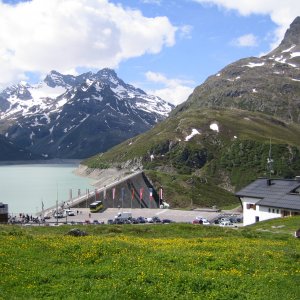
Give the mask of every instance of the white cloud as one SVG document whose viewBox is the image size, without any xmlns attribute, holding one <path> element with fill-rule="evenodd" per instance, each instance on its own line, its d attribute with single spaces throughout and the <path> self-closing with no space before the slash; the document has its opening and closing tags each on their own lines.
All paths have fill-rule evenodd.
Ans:
<svg viewBox="0 0 300 300">
<path fill-rule="evenodd" d="M 180 27 L 179 30 L 179 34 L 181 38 L 185 38 L 189 39 L 192 38 L 191 31 L 192 33 L 193 27 L 194 26 L 188 25 L 184 25 Z"/>
<path fill-rule="evenodd" d="M 254 47 L 258 45 L 256 36 L 252 34 L 248 34 L 241 36 L 237 38 L 232 41 L 232 44 L 239 47 Z"/>
<path fill-rule="evenodd" d="M 142 3 L 149 4 L 153 4 L 160 5 L 161 4 L 161 0 L 142 0 Z"/>
<path fill-rule="evenodd" d="M 174 45 L 177 28 L 172 25 L 167 17 L 158 17 L 152 18 L 144 17 L 140 11 L 136 10 L 126 9 L 119 5 L 112 4 L 105 0 L 34 0 L 27 2 L 23 2 L 13 6 L 0 2 L 0 85 L 5 84 L 23 77 L 26 71 L 44 73 L 54 69 L 64 73 L 68 70 L 75 70 L 79 67 L 99 69 L 105 67 L 116 68 L 121 61 L 148 53 L 159 53 L 163 47 Z"/>
<path fill-rule="evenodd" d="M 159 89 L 151 90 L 146 91 L 150 94 L 153 94 L 160 97 L 165 100 L 175 105 L 177 105 L 187 100 L 188 96 L 193 92 L 193 88 L 189 86 L 194 84 L 194 82 L 186 80 L 176 79 L 170 79 L 166 77 L 162 74 L 149 71 L 145 74 L 148 81 L 163 85 L 163 87 Z"/>
<path fill-rule="evenodd" d="M 270 47 L 273 48 L 279 44 L 283 37 L 285 32 L 288 28 L 290 24 L 296 17 L 300 15 L 300 0 L 287 0 L 283 1 L 273 0 L 222 0 L 193 0 L 196 2 L 216 5 L 221 8 L 238 11 L 241 15 L 246 16 L 253 14 L 258 14 L 269 15 L 274 23 L 278 25 L 278 27 L 275 33 L 276 41 Z"/>
</svg>

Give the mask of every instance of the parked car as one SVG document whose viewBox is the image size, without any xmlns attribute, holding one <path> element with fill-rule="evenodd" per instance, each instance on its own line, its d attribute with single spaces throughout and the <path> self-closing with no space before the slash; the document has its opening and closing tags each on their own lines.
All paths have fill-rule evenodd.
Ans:
<svg viewBox="0 0 300 300">
<path fill-rule="evenodd" d="M 107 224 L 111 224 L 109 225 L 114 224 L 114 220 L 110 219 L 108 219 Z"/>
<path fill-rule="evenodd" d="M 114 220 L 114 224 L 124 224 L 124 221 L 126 221 L 122 219 L 118 219 L 118 218 Z"/>
<path fill-rule="evenodd" d="M 199 225 L 203 224 L 203 221 L 198 219 L 196 219 L 191 222 L 194 224 L 201 224 Z"/>
<path fill-rule="evenodd" d="M 53 216 L 55 217 L 53 218 L 63 218 L 64 217 L 62 213 L 58 212 L 59 213 L 55 212 Z"/>
<path fill-rule="evenodd" d="M 220 222 L 230 222 L 229 218 L 225 217 L 221 217 L 223 218 L 220 218 Z"/>
<path fill-rule="evenodd" d="M 160 218 L 156 216 L 155 215 L 152 219 L 154 223 L 161 223 L 162 222 Z"/>
<path fill-rule="evenodd" d="M 219 225 L 221 227 L 231 227 L 235 225 L 229 221 L 221 221 Z"/>
<path fill-rule="evenodd" d="M 173 221 L 169 219 L 164 219 L 163 218 L 162 223 L 165 224 L 173 223 L 175 221 Z"/>
<path fill-rule="evenodd" d="M 75 211 L 67 209 L 66 208 L 63 212 L 63 217 L 70 216 L 75 216 L 76 215 Z"/>
<path fill-rule="evenodd" d="M 146 223 L 146 222 L 145 218 L 140 216 L 140 217 L 137 218 L 138 223 Z"/>
<path fill-rule="evenodd" d="M 241 223 L 242 222 L 242 218 L 237 216 L 233 216 L 229 218 L 229 221 L 233 223 Z"/>
<path fill-rule="evenodd" d="M 137 219 L 135 218 L 131 218 L 131 223 L 134 224 L 138 224 L 139 223 Z"/>
<path fill-rule="evenodd" d="M 150 217 L 148 217 L 144 219 L 147 221 L 145 222 L 149 223 L 153 223 L 153 219 Z"/>
<path fill-rule="evenodd" d="M 210 225 L 210 222 L 206 219 L 202 221 L 204 222 L 201 224 L 206 225 Z"/>
</svg>

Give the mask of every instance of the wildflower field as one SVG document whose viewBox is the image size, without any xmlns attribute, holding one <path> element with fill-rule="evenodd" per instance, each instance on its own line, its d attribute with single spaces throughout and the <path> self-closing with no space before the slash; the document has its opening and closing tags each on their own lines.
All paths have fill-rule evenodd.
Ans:
<svg viewBox="0 0 300 300">
<path fill-rule="evenodd" d="M 275 227 L 266 222 L 261 229 L 257 226 L 237 229 L 228 229 L 187 224 L 151 225 L 116 225 L 82 226 L 77 228 L 87 231 L 88 237 L 73 237 L 66 234 L 72 226 L 50 227 L 32 227 L 0 226 L 0 264 L 1 268 L 0 285 L 0 299 L 115 299 L 119 298 L 128 299 L 287 299 L 300 299 L 300 240 L 293 237 L 292 233 L 295 228 L 300 227 L 300 217 L 285 221 L 285 225 Z M 267 228 L 279 228 L 272 231 Z"/>
</svg>

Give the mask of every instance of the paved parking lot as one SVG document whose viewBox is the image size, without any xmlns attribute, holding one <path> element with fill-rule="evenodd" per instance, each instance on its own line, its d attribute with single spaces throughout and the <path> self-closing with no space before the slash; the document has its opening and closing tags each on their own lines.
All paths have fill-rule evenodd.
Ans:
<svg viewBox="0 0 300 300">
<path fill-rule="evenodd" d="M 208 221 L 212 221 L 224 212 L 206 211 L 191 211 L 187 210 L 165 209 L 152 209 L 144 208 L 142 209 L 138 208 L 134 209 L 126 208 L 127 209 L 109 208 L 102 212 L 94 213 L 90 213 L 90 210 L 87 208 L 82 208 L 78 209 L 74 208 L 73 210 L 76 212 L 75 216 L 67 216 L 67 223 L 72 221 L 77 222 L 84 222 L 88 220 L 93 223 L 93 220 L 97 220 L 106 224 L 108 219 L 113 219 L 120 212 L 132 212 L 132 217 L 136 218 L 140 216 L 145 217 L 152 217 L 156 216 L 162 219 L 170 219 L 176 222 L 192 222 L 196 217 L 200 217 L 208 219 Z M 45 221 L 47 222 L 56 222 L 55 218 L 51 217 L 52 218 Z M 62 223 L 66 221 L 66 217 L 58 220 L 59 223 Z"/>
</svg>

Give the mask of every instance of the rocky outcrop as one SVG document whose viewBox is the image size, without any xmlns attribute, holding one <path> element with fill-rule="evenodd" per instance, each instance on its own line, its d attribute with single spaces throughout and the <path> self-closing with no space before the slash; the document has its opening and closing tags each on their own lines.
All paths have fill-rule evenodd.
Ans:
<svg viewBox="0 0 300 300">
<path fill-rule="evenodd" d="M 249 111 L 260 112 L 282 119 L 286 121 L 300 123 L 300 19 L 298 16 L 288 30 L 281 44 L 275 49 L 267 55 L 260 57 L 253 57 L 242 59 L 227 66 L 216 74 L 208 78 L 205 83 L 197 87 L 187 101 L 176 109 L 174 115 L 193 107 L 214 108 L 236 108 Z"/>
</svg>

